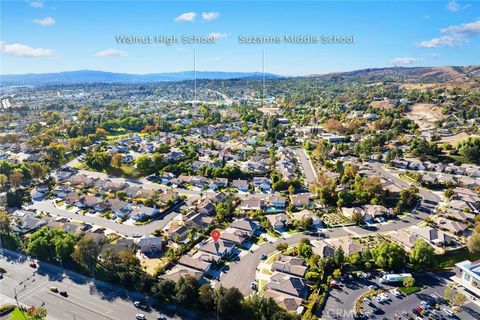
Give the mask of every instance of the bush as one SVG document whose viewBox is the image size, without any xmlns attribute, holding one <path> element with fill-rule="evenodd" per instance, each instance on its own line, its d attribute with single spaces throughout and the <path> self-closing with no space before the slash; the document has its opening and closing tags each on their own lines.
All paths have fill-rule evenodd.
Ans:
<svg viewBox="0 0 480 320">
<path fill-rule="evenodd" d="M 11 312 L 17 307 L 14 305 L 7 304 L 7 305 L 0 306 L 0 316 L 3 316 L 10 313 Z"/>
</svg>

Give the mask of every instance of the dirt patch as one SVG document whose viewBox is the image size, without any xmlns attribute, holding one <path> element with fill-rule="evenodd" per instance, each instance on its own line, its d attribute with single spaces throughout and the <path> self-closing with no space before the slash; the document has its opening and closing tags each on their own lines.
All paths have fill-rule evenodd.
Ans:
<svg viewBox="0 0 480 320">
<path fill-rule="evenodd" d="M 385 101 L 372 101 L 370 104 L 371 107 L 382 109 L 390 110 L 394 108 L 395 107 L 391 102 Z"/>
<path fill-rule="evenodd" d="M 158 268 L 163 266 L 165 265 L 165 261 L 162 261 L 162 259 L 153 258 L 155 259 L 141 259 L 141 265 L 148 274 L 153 275 L 154 275 Z"/>
<path fill-rule="evenodd" d="M 442 143 L 448 143 L 454 146 L 460 142 L 470 137 L 480 137 L 479 135 L 473 135 L 463 132 L 455 135 L 443 137 L 442 138 L 440 141 Z"/>
<path fill-rule="evenodd" d="M 452 82 L 440 83 L 405 83 L 400 85 L 401 88 L 405 90 L 419 90 L 424 91 L 438 89 L 447 89 L 449 90 L 454 88 L 471 89 L 479 87 L 480 85 L 478 82 L 472 81 L 450 81 Z"/>
<path fill-rule="evenodd" d="M 433 104 L 421 103 L 417 103 L 410 106 L 410 111 L 406 113 L 406 116 L 413 120 L 413 121 L 419 125 L 420 130 L 427 130 L 435 128 L 435 122 L 443 120 L 447 117 L 441 113 L 441 107 Z"/>
</svg>

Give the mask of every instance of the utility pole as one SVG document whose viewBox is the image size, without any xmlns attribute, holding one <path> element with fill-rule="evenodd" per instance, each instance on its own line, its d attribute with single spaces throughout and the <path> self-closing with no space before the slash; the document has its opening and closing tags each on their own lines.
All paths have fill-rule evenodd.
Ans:
<svg viewBox="0 0 480 320">
<path fill-rule="evenodd" d="M 265 49 L 263 49 L 262 54 L 262 107 L 266 106 L 265 105 Z"/>
<path fill-rule="evenodd" d="M 20 305 L 18 300 L 16 288 L 14 288 L 15 299 L 17 306 L 21 313 L 24 319 L 27 320 L 27 319 L 23 311 L 21 306 Z"/>
<path fill-rule="evenodd" d="M 197 99 L 197 82 L 196 65 L 196 48 L 194 48 L 193 62 L 194 76 L 194 104 L 196 103 Z"/>
</svg>

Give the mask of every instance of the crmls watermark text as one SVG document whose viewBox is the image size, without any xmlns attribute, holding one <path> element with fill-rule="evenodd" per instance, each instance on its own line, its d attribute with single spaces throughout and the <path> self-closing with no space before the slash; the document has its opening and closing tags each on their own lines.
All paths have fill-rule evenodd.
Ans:
<svg viewBox="0 0 480 320">
<path fill-rule="evenodd" d="M 353 310 L 337 309 L 327 309 L 326 312 L 326 316 L 329 318 L 348 319 L 354 319 L 357 313 L 357 312 Z"/>
</svg>

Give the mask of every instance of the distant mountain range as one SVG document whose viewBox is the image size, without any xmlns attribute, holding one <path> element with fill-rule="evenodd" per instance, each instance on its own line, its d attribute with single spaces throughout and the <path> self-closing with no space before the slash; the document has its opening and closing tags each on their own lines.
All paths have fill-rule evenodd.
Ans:
<svg viewBox="0 0 480 320">
<path fill-rule="evenodd" d="M 318 77 L 328 79 L 342 78 L 345 79 L 358 79 L 370 81 L 376 81 L 391 80 L 403 82 L 414 81 L 422 81 L 426 82 L 431 81 L 436 82 L 469 80 L 480 79 L 480 65 L 472 65 L 470 66 L 455 66 L 433 67 L 399 67 L 377 68 L 365 69 L 346 72 L 331 73 L 325 74 L 314 74 L 306 76 L 308 77 Z"/>
<path fill-rule="evenodd" d="M 193 80 L 195 72 L 191 71 L 164 73 L 138 74 L 115 73 L 99 71 L 85 70 L 71 71 L 55 73 L 31 74 L 14 74 L 0 75 L 0 85 L 34 85 L 57 84 L 105 83 L 142 83 L 149 82 L 172 81 Z M 258 72 L 231 72 L 209 71 L 197 71 L 196 75 L 197 79 L 243 79 L 247 78 L 258 79 L 262 79 L 262 73 Z M 282 77 L 274 74 L 265 74 L 265 77 L 269 79 Z"/>
<path fill-rule="evenodd" d="M 317 77 L 329 80 L 342 79 L 356 79 L 368 81 L 381 81 L 390 80 L 400 82 L 439 82 L 462 81 L 480 81 L 480 65 L 465 66 L 425 67 L 396 67 L 364 69 L 346 72 L 342 72 L 323 74 L 315 74 L 304 76 L 307 78 L 312 78 Z M 73 71 L 55 73 L 33 74 L 9 75 L 0 75 L 0 85 L 28 85 L 100 83 L 143 83 L 152 82 L 192 80 L 195 72 L 191 71 L 165 73 L 137 74 L 116 73 L 99 71 L 85 70 Z M 258 72 L 232 72 L 210 71 L 197 71 L 197 79 L 219 80 L 232 79 L 262 79 L 262 73 Z M 272 79 L 283 78 L 283 76 L 269 73 L 265 75 L 267 79 Z"/>
</svg>

